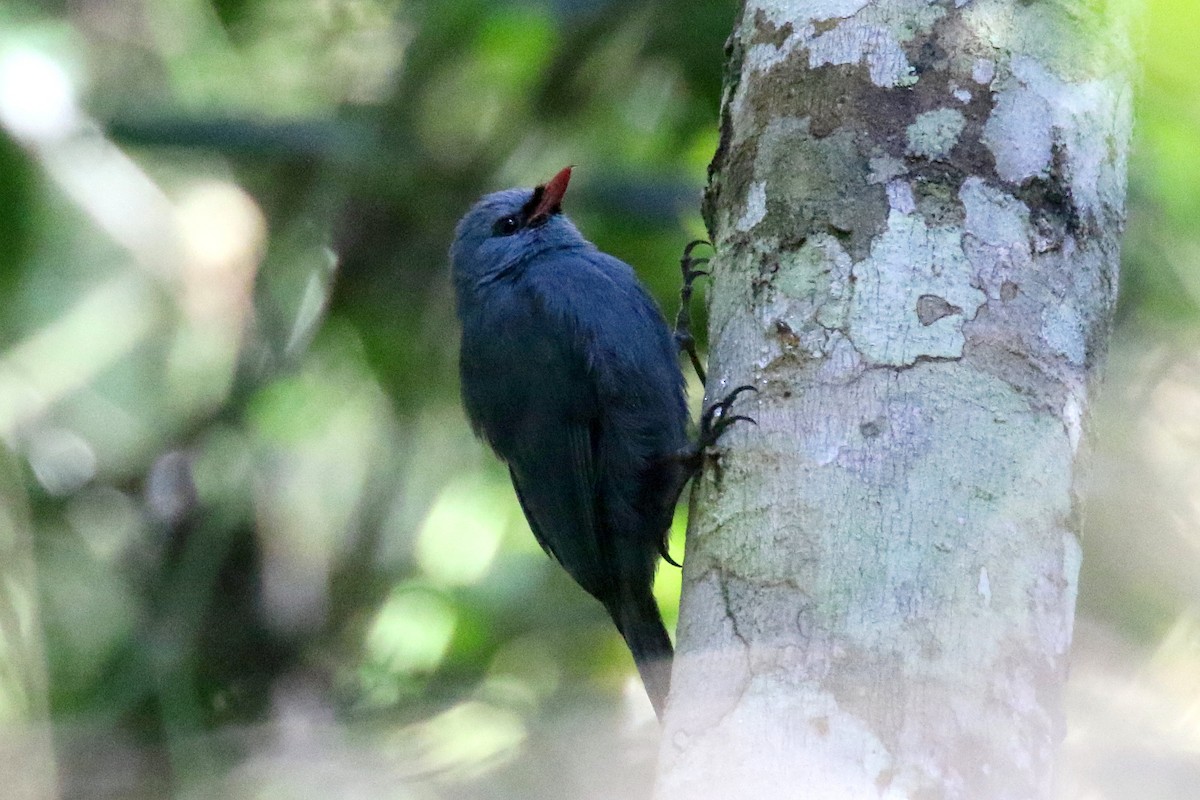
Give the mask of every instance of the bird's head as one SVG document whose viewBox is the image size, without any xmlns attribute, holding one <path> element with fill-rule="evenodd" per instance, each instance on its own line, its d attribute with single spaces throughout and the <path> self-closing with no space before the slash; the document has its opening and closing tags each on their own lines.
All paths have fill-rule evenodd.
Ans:
<svg viewBox="0 0 1200 800">
<path fill-rule="evenodd" d="M 582 236 L 570 221 L 561 212 L 561 202 L 571 177 L 571 166 L 560 171 L 548 182 L 533 189 L 507 189 L 483 196 L 459 222 L 450 252 L 455 281 L 469 285 L 477 285 L 501 274 L 537 252 L 585 243 Z"/>
</svg>

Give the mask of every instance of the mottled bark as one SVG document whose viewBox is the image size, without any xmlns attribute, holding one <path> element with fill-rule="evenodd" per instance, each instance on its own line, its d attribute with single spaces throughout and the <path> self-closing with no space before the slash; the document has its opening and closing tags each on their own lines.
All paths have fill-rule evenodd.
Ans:
<svg viewBox="0 0 1200 800">
<path fill-rule="evenodd" d="M 1125 21 L 1112 4 L 1074 0 L 748 0 L 730 41 L 722 130 L 704 210 L 717 251 L 711 284 L 709 402 L 737 384 L 754 383 L 761 393 L 737 406 L 759 423 L 732 429 L 695 488 L 672 698 L 668 707 L 657 796 L 662 800 L 709 798 L 1046 798 L 1051 792 L 1053 757 L 1063 731 L 1062 706 L 1080 555 L 1072 473 L 1090 388 L 1108 336 L 1116 289 L 1131 106 Z"/>
</svg>

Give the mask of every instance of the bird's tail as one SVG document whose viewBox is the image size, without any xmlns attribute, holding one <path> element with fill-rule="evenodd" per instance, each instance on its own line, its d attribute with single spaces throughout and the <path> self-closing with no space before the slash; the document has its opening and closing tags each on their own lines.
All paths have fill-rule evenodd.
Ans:
<svg viewBox="0 0 1200 800">
<path fill-rule="evenodd" d="M 631 652 L 643 683 L 657 717 L 661 721 L 669 691 L 673 653 L 673 648 L 654 598 L 647 592 L 643 598 L 622 597 L 612 603 L 607 604 L 608 610 Z"/>
</svg>

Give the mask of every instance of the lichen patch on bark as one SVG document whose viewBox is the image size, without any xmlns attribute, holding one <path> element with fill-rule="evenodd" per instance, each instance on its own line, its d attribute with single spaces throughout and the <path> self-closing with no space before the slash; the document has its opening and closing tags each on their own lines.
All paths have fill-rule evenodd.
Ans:
<svg viewBox="0 0 1200 800">
<path fill-rule="evenodd" d="M 957 142 L 966 122 L 961 112 L 951 108 L 943 108 L 921 113 L 907 130 L 908 152 L 913 155 L 929 159 L 937 159 L 947 157 Z"/>
<path fill-rule="evenodd" d="M 769 125 L 760 136 L 754 168 L 756 176 L 765 176 L 768 196 L 766 217 L 775 229 L 795 230 L 797 240 L 821 232 L 829 232 L 844 239 L 851 254 L 865 255 L 870 238 L 884 228 L 879 201 L 883 196 L 883 188 L 868 183 L 869 165 L 861 157 L 853 136 L 848 133 L 837 133 L 821 138 L 811 136 L 808 120 L 801 118 L 780 118 Z"/>
<path fill-rule="evenodd" d="M 1046 174 L 1050 166 L 1053 137 L 1051 109 L 1045 98 L 1032 89 L 1020 85 L 1000 91 L 994 110 L 984 127 L 984 139 L 995 159 L 997 172 L 1002 179 L 1018 185 L 1029 178 Z"/>
<path fill-rule="evenodd" d="M 849 316 L 848 336 L 871 363 L 897 366 L 912 365 L 919 357 L 955 358 L 961 355 L 965 340 L 962 331 L 964 317 L 970 319 L 987 297 L 972 285 L 973 274 L 962 250 L 962 231 L 956 228 L 930 228 L 919 214 L 893 209 L 889 215 L 887 230 L 872 242 L 871 255 L 853 268 L 857 279 Z M 959 313 L 922 318 L 920 299 L 924 296 L 937 296 L 946 306 L 959 309 Z"/>
</svg>

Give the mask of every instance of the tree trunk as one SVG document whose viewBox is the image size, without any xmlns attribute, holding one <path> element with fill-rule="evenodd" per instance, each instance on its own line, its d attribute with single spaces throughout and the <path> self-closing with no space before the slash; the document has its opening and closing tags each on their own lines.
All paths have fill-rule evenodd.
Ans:
<svg viewBox="0 0 1200 800">
<path fill-rule="evenodd" d="M 673 689 L 665 724 L 657 797 L 663 800 L 713 798 L 1045 798 L 1051 794 L 1053 756 L 1063 733 L 1062 702 L 1081 553 L 1072 473 L 1091 381 L 1109 332 L 1116 290 L 1131 101 L 1125 20 L 1105 4 L 1068 0 L 807 0 L 747 0 L 730 42 L 720 145 L 713 164 L 704 211 L 717 254 L 712 267 L 708 403 L 742 382 L 761 390 L 735 407 L 759 424 L 731 428 L 694 489 Z"/>
</svg>

